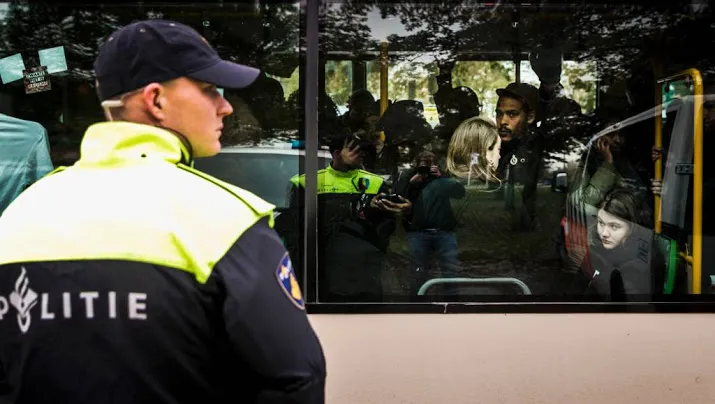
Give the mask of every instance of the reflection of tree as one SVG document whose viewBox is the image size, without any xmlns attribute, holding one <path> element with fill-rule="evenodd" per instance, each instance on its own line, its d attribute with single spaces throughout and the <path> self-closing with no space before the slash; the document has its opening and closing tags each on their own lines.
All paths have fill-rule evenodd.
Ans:
<svg viewBox="0 0 715 404">
<path fill-rule="evenodd" d="M 1 52 L 8 54 L 21 53 L 26 67 L 39 66 L 38 50 L 63 45 L 69 71 L 50 75 L 52 91 L 29 95 L 25 94 L 22 80 L 7 84 L 4 89 L 13 94 L 16 117 L 38 122 L 48 129 L 53 152 L 63 153 L 63 149 L 76 150 L 87 126 L 103 118 L 93 88 L 93 64 L 100 41 L 123 22 L 109 10 L 99 13 L 95 7 L 89 6 L 68 7 L 54 4 L 12 1 L 9 5 L 5 23 L 1 34 L 2 40 Z"/>
<path fill-rule="evenodd" d="M 326 91 L 337 105 L 346 105 L 351 94 L 352 90 L 352 78 L 351 61 L 327 61 L 325 69 L 325 89 Z"/>
<path fill-rule="evenodd" d="M 388 90 L 389 98 L 394 101 L 408 99 L 415 99 L 425 103 L 431 103 L 430 99 L 431 93 L 430 89 L 435 85 L 433 76 L 437 71 L 434 63 L 427 63 L 423 61 L 408 61 L 399 61 L 390 65 L 388 77 Z M 375 62 L 371 67 L 374 69 L 368 73 L 368 80 L 372 81 L 369 88 L 379 89 L 379 64 Z M 413 92 L 410 88 L 414 88 Z"/>
<path fill-rule="evenodd" d="M 259 67 L 275 76 L 290 77 L 298 65 L 299 31 L 299 9 L 297 3 L 276 4 L 272 2 L 216 7 L 185 3 L 178 6 L 147 3 L 138 7 L 115 4 L 96 5 L 74 2 L 43 3 L 11 1 L 0 34 L 0 57 L 20 52 L 28 67 L 39 64 L 37 50 L 57 46 L 64 46 L 69 71 L 52 75 L 52 92 L 25 96 L 22 80 L 5 86 L 5 90 L 13 92 L 18 117 L 40 122 L 48 129 L 53 150 L 64 148 L 76 149 L 87 125 L 103 119 L 94 90 L 93 64 L 100 44 L 113 31 L 136 20 L 152 18 L 172 19 L 190 25 L 207 38 L 224 58 Z M 281 131 L 265 130 L 286 123 L 285 113 L 278 113 L 272 118 L 254 112 L 257 108 L 262 112 L 280 110 L 282 105 L 273 105 L 276 101 L 262 98 L 261 91 L 254 89 L 239 109 L 263 119 L 261 135 L 267 137 L 279 136 Z M 255 139 L 255 125 L 238 125 L 252 129 L 232 134 L 230 138 Z"/>
<path fill-rule="evenodd" d="M 592 113 L 595 107 L 596 93 L 595 70 L 592 65 L 584 64 L 574 64 L 568 63 L 563 65 L 562 78 L 562 82 L 567 94 L 577 102 L 581 106 L 583 113 Z"/>
<path fill-rule="evenodd" d="M 497 49 L 502 52 L 511 50 L 507 42 L 511 39 L 499 36 L 510 23 L 510 14 L 500 12 L 490 12 L 490 8 L 467 3 L 445 2 L 427 4 L 419 3 L 405 3 L 379 6 L 383 17 L 397 17 L 410 34 L 403 36 L 393 35 L 389 37 L 391 48 L 397 50 L 419 50 L 437 53 L 439 61 L 453 59 L 460 53 L 471 51 L 489 52 Z"/>
<path fill-rule="evenodd" d="M 321 2 L 320 15 L 320 48 L 322 52 L 338 52 L 347 58 L 357 55 L 363 55 L 367 52 L 377 52 L 378 43 L 371 38 L 370 28 L 367 24 L 367 13 L 373 7 L 365 2 L 347 0 L 339 3 L 327 2 Z"/>
<path fill-rule="evenodd" d="M 469 62 L 465 61 L 456 63 L 455 67 L 452 74 L 454 86 L 467 86 L 474 90 L 479 97 L 482 108 L 482 114 L 493 119 L 497 101 L 496 89 L 506 87 L 514 78 L 514 73 L 513 64 L 495 61 L 487 62 Z"/>
<path fill-rule="evenodd" d="M 702 66 L 707 74 L 715 65 L 705 43 L 695 46 L 693 42 L 712 38 L 713 7 L 704 5 L 695 10 L 692 2 L 672 2 L 665 6 L 601 5 L 576 5 L 566 6 L 550 2 L 546 5 L 484 7 L 465 2 L 444 2 L 426 4 L 420 2 L 376 5 L 383 18 L 397 18 L 407 32 L 389 36 L 391 54 L 392 78 L 390 95 L 403 95 L 399 83 L 414 80 L 418 86 L 430 87 L 426 77 L 414 71 L 402 78 L 396 77 L 401 61 L 411 60 L 415 54 L 428 52 L 440 60 L 477 59 L 484 56 L 504 60 L 513 57 L 513 51 L 527 53 L 538 47 L 561 47 L 567 59 L 582 63 L 579 67 L 565 66 L 563 72 L 569 94 L 580 103 L 583 111 L 590 112 L 595 108 L 595 82 L 587 79 L 591 66 L 596 66 L 602 89 L 611 89 L 608 94 L 601 94 L 602 107 L 626 99 L 632 108 L 625 113 L 636 113 L 653 106 L 654 69 L 659 62 L 662 66 L 662 75 L 693 66 Z M 497 69 L 482 69 L 466 74 L 455 68 L 454 85 L 465 84 L 473 88 L 482 98 L 500 82 Z M 567 129 L 559 132 L 586 136 L 589 132 L 582 122 L 566 122 Z M 549 143 L 555 153 L 575 147 L 567 135 L 559 141 Z M 468 82 L 468 76 L 487 75 Z M 612 85 L 623 80 L 626 86 Z"/>
<path fill-rule="evenodd" d="M 207 38 L 224 58 L 241 63 L 257 66 L 268 72 L 281 77 L 289 77 L 298 65 L 299 27 L 299 9 L 295 3 L 274 3 L 260 2 L 258 11 L 252 12 L 242 8 L 234 12 L 221 11 L 213 13 L 203 12 L 196 16 L 202 18 L 192 25 L 197 26 L 209 24 L 204 31 Z M 170 18 L 180 19 L 180 14 L 174 16 L 169 14 Z"/>
</svg>

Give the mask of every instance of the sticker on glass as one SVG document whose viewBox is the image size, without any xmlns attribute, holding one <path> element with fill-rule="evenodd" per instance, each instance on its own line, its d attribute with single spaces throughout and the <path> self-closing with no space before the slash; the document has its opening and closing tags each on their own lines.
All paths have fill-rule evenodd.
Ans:
<svg viewBox="0 0 715 404">
<path fill-rule="evenodd" d="M 24 70 L 23 72 L 26 94 L 31 94 L 51 90 L 51 84 L 46 66 L 41 66 Z"/>
<path fill-rule="evenodd" d="M 67 71 L 68 69 L 64 48 L 62 45 L 57 47 L 43 49 L 38 51 L 40 61 L 40 65 L 47 66 L 47 70 L 49 74 L 52 74 Z"/>
<path fill-rule="evenodd" d="M 4 58 L 0 60 L 0 77 L 5 85 L 6 84 L 19 80 L 23 78 L 23 71 L 25 70 L 25 66 L 21 54 L 18 53 Z"/>
</svg>

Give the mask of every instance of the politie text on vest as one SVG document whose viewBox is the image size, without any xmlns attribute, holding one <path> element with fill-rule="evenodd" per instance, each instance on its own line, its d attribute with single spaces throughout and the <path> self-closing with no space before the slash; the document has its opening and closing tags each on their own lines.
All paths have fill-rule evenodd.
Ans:
<svg viewBox="0 0 715 404">
<path fill-rule="evenodd" d="M 26 333 L 29 329 L 33 318 L 43 321 L 76 318 L 94 319 L 98 317 L 102 318 L 115 319 L 122 315 L 131 320 L 147 320 L 147 315 L 146 311 L 147 293 L 126 293 L 126 309 L 118 304 L 118 293 L 114 291 L 101 292 L 95 291 L 61 292 L 57 293 L 39 293 L 32 289 L 26 269 L 22 267 L 13 289 L 6 298 L 3 294 L 5 290 L 0 290 L 0 321 L 6 321 L 12 314 L 9 309 L 13 308 L 16 315 L 18 325 L 22 333 Z M 37 309 L 33 310 L 39 304 L 39 317 L 32 317 L 37 315 Z"/>
</svg>

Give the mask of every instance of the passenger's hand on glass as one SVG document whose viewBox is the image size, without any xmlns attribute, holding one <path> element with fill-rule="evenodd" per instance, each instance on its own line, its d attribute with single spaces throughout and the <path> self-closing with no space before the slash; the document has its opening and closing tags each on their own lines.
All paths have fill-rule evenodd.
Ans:
<svg viewBox="0 0 715 404">
<path fill-rule="evenodd" d="M 652 179 L 651 180 L 651 190 L 654 195 L 658 195 L 659 197 L 662 193 L 662 180 Z"/>
<path fill-rule="evenodd" d="M 663 148 L 659 148 L 655 146 L 653 146 L 652 149 L 652 158 L 653 162 L 657 161 L 659 159 L 663 156 L 663 153 L 664 149 Z"/>
</svg>

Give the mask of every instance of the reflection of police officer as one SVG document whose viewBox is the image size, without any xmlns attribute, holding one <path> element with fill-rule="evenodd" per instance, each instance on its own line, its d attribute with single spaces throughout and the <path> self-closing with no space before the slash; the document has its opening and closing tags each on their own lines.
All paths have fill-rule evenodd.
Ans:
<svg viewBox="0 0 715 404">
<path fill-rule="evenodd" d="M 318 171 L 319 257 L 319 282 L 322 300 L 373 301 L 382 299 L 381 271 L 390 237 L 396 226 L 395 214 L 409 211 L 412 205 L 406 198 L 399 198 L 393 201 L 386 197 L 387 187 L 381 177 L 361 169 L 363 156 L 362 149 L 369 147 L 369 143 L 361 142 L 351 134 L 334 136 L 328 144 L 333 157 L 330 167 Z M 301 207 L 304 193 L 305 174 L 291 178 L 291 207 Z"/>
<path fill-rule="evenodd" d="M 8 378 L 10 402 L 34 403 L 187 402 L 277 402 L 318 403 L 324 401 L 325 364 L 320 344 L 309 324 L 290 259 L 272 227 L 273 207 L 252 194 L 190 168 L 194 157 L 212 156 L 220 150 L 221 122 L 233 109 L 215 87 L 238 88 L 250 85 L 259 70 L 223 61 L 196 31 L 179 23 L 153 20 L 134 23 L 116 32 L 101 46 L 95 66 L 99 95 L 109 117 L 123 121 L 91 125 L 83 138 L 81 159 L 72 167 L 57 171 L 34 184 L 7 209 L 0 220 L 0 318 L 0 380 Z"/>
</svg>

